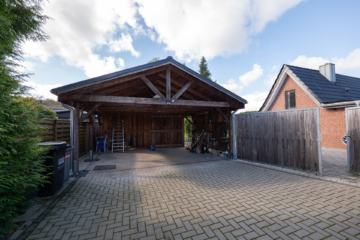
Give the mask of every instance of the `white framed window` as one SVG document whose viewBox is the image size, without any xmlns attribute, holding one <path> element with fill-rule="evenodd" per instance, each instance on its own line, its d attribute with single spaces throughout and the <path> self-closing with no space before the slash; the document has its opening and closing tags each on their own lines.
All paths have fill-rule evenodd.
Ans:
<svg viewBox="0 0 360 240">
<path fill-rule="evenodd" d="M 285 92 L 285 99 L 286 105 L 286 109 L 296 108 L 296 103 L 295 90 L 293 90 Z"/>
</svg>

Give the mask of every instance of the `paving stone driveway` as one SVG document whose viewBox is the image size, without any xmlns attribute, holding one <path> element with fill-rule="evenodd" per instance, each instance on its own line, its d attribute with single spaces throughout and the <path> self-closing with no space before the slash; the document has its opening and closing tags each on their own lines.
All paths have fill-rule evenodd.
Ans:
<svg viewBox="0 0 360 240">
<path fill-rule="evenodd" d="M 360 239 L 360 188 L 309 178 L 240 163 L 218 159 L 217 161 L 178 165 L 168 165 L 127 170 L 91 171 L 85 178 L 80 178 L 74 186 L 39 225 L 28 239 L 189 239 L 324 239 Z"/>
</svg>

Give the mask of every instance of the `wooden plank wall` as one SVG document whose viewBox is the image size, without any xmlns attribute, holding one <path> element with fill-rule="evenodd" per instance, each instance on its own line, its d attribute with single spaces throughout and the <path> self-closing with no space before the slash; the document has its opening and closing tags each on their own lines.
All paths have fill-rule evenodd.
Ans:
<svg viewBox="0 0 360 240">
<path fill-rule="evenodd" d="M 120 125 L 120 121 L 124 119 L 125 141 L 126 150 L 130 147 L 139 148 L 149 148 L 154 140 L 156 147 L 184 146 L 183 116 L 177 115 L 154 115 L 148 114 L 126 113 L 112 113 L 104 112 L 103 115 L 104 122 L 100 128 L 100 135 L 105 137 L 105 131 L 106 131 L 110 140 L 112 140 L 112 131 L 113 125 Z M 132 141 L 130 142 L 130 136 L 131 134 Z M 111 144 L 108 148 L 111 149 Z M 128 145 L 131 143 L 131 146 Z"/>
<path fill-rule="evenodd" d="M 150 124 L 151 119 L 149 114 L 124 113 L 111 113 L 105 112 L 103 115 L 104 122 L 100 128 L 100 135 L 104 137 L 107 133 L 109 140 L 112 140 L 112 128 L 116 125 L 120 125 L 120 121 L 124 119 L 125 141 L 125 145 L 128 150 L 129 146 L 129 141 L 132 142 L 131 147 L 137 147 L 142 148 L 150 146 L 150 140 L 151 122 Z M 132 141 L 130 141 L 130 134 L 132 138 Z M 111 150 L 111 141 L 109 147 Z"/>
<path fill-rule="evenodd" d="M 87 126 L 90 124 L 86 123 L 81 123 L 79 129 L 79 155 L 81 155 L 88 152 L 89 148 L 89 141 L 87 135 L 88 130 Z M 69 131 L 70 133 L 70 130 Z"/>
<path fill-rule="evenodd" d="M 348 165 L 348 169 L 349 171 L 357 174 L 360 173 L 360 107 L 355 107 L 357 108 L 348 108 L 347 107 L 346 112 L 347 136 L 351 136 L 347 138 L 347 145 Z"/>
<path fill-rule="evenodd" d="M 151 142 L 155 144 L 155 147 L 179 147 L 184 146 L 184 115 L 153 115 L 151 118 L 152 127 L 151 128 Z"/>
<path fill-rule="evenodd" d="M 258 162 L 299 169 L 316 172 L 321 172 L 321 159 L 319 159 L 319 152 L 320 150 L 318 138 L 319 128 L 318 115 L 318 109 L 300 109 L 296 110 L 288 110 L 284 111 L 241 114 L 236 114 L 237 138 L 237 150 L 238 158 Z"/>
</svg>

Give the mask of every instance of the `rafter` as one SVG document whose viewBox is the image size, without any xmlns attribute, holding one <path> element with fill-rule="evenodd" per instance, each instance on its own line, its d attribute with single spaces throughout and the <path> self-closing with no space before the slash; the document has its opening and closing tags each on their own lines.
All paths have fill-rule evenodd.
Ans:
<svg viewBox="0 0 360 240">
<path fill-rule="evenodd" d="M 157 95 L 160 96 L 161 99 L 165 99 L 165 98 L 161 92 L 145 77 L 147 76 L 141 76 L 141 78 L 146 85 Z"/>
</svg>

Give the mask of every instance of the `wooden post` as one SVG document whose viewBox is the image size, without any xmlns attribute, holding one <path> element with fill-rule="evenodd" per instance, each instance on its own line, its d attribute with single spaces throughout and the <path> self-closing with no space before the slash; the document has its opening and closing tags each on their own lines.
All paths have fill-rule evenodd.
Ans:
<svg viewBox="0 0 360 240">
<path fill-rule="evenodd" d="M 169 100 L 167 101 L 171 100 L 171 82 L 170 69 L 167 69 L 166 72 L 166 100 Z"/>
<path fill-rule="evenodd" d="M 94 155 L 94 139 L 92 138 L 94 138 L 93 134 L 94 136 L 94 127 L 93 129 L 94 122 L 94 118 L 95 118 L 94 114 L 91 114 L 89 117 L 89 142 L 90 140 L 89 145 L 90 149 L 93 153 Z"/>
<path fill-rule="evenodd" d="M 57 141 L 57 120 L 53 120 L 53 131 L 54 141 Z"/>
<path fill-rule="evenodd" d="M 185 146 L 184 143 L 184 138 L 185 134 L 184 127 L 184 119 L 185 121 L 184 116 L 182 116 L 181 120 L 182 118 L 182 146 L 184 147 Z"/>
<path fill-rule="evenodd" d="M 229 153 L 230 159 L 233 155 L 233 115 L 232 115 L 230 110 L 228 111 L 229 117 L 229 145 Z"/>
<path fill-rule="evenodd" d="M 77 173 L 79 169 L 79 128 L 80 109 L 80 104 L 78 103 L 77 102 L 73 112 L 73 129 L 74 133 L 73 137 L 74 147 L 74 154 L 73 158 L 74 164 L 73 169 L 74 173 Z"/>
</svg>

